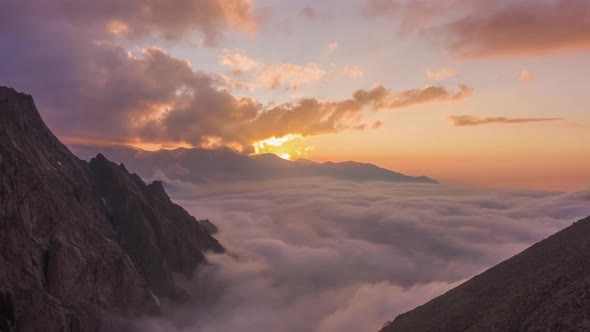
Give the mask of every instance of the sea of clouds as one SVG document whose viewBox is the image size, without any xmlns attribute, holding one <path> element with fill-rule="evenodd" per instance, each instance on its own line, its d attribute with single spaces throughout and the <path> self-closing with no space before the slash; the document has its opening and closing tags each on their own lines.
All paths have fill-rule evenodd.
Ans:
<svg viewBox="0 0 590 332">
<path fill-rule="evenodd" d="M 163 302 L 163 317 L 156 319 L 145 319 L 137 323 L 140 330 L 152 332 L 226 332 L 231 331 L 254 332 L 365 332 L 378 331 L 386 321 L 429 300 L 590 213 L 590 191 L 571 193 L 387 183 L 383 182 L 362 183 L 317 179 L 300 181 L 280 181 L 214 185 L 197 185 L 167 180 L 167 186 L 172 198 L 198 218 L 208 218 L 221 229 L 216 236 L 229 251 L 226 255 L 209 254 L 209 266 L 199 268 L 196 277 L 183 283 L 196 300 L 181 306 Z"/>
</svg>

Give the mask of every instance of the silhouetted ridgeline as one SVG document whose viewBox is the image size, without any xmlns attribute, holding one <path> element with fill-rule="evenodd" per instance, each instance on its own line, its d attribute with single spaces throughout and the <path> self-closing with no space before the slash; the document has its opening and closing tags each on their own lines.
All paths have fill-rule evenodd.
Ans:
<svg viewBox="0 0 590 332">
<path fill-rule="evenodd" d="M 209 250 L 223 253 L 223 247 L 210 235 L 211 227 L 199 222 L 182 208 L 171 201 L 159 181 L 147 185 L 136 175 L 128 172 L 123 165 L 116 165 L 100 155 L 88 163 L 79 160 L 45 126 L 30 96 L 5 87 L 0 88 L 0 331 L 98 331 L 103 317 L 113 315 L 132 316 L 159 312 L 159 296 L 180 299 L 187 297 L 170 276 L 174 272 L 189 276 L 197 265 L 205 261 L 203 252 Z"/>
<path fill-rule="evenodd" d="M 506 332 L 517 331 L 590 331 L 590 217 L 578 222 L 488 270 L 441 296 L 409 312 L 400 315 L 389 325 L 382 329 L 382 332 L 418 332 L 429 331 L 446 332 L 467 331 L 471 332 L 490 331 Z"/>
<path fill-rule="evenodd" d="M 142 177 L 152 178 L 159 170 L 170 178 L 192 183 L 284 179 L 310 177 L 323 177 L 349 181 L 381 181 L 401 183 L 414 183 L 437 184 L 437 181 L 424 176 L 414 177 L 391 171 L 372 164 L 351 161 L 334 163 L 334 162 L 317 163 L 303 159 L 294 161 L 290 161 L 282 159 L 273 154 L 266 154 L 251 156 L 238 153 L 230 149 L 191 149 L 181 148 L 173 150 L 146 151 L 127 147 L 108 147 L 73 146 L 74 151 L 83 158 L 89 158 L 99 152 L 103 152 L 110 159 L 121 162 L 137 171 Z"/>
</svg>

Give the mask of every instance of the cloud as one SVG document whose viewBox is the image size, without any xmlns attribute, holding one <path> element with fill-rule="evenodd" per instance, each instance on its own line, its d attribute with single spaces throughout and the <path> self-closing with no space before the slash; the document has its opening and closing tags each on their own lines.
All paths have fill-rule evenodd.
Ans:
<svg viewBox="0 0 590 332">
<path fill-rule="evenodd" d="M 219 89 L 214 78 L 206 73 L 193 71 L 188 61 L 177 58 L 158 48 L 147 48 L 139 55 L 130 55 L 118 46 L 109 44 L 97 46 L 102 53 L 109 55 L 108 61 L 94 57 L 95 62 L 76 74 L 83 74 L 83 83 L 63 90 L 63 97 L 57 100 L 49 99 L 49 105 L 63 117 L 61 122 L 71 134 L 69 123 L 77 123 L 76 130 L 71 136 L 80 136 L 102 138 L 106 136 L 116 141 L 143 143 L 177 142 L 185 145 L 207 147 L 230 146 L 250 152 L 252 142 L 274 136 L 278 137 L 294 133 L 306 136 L 333 133 L 349 128 L 361 128 L 365 110 L 391 110 L 423 103 L 458 100 L 468 96 L 472 90 L 463 86 L 455 93 L 440 87 L 431 87 L 395 92 L 379 85 L 369 90 L 357 90 L 352 98 L 339 101 L 321 101 L 309 98 L 271 107 L 265 107 L 249 97 L 237 97 L 224 89 Z M 302 67 L 282 65 L 264 70 L 260 80 L 271 85 L 278 81 L 288 80 L 293 87 L 300 85 L 321 74 L 321 70 L 314 66 Z M 40 97 L 55 98 L 61 95 L 49 95 L 49 91 L 43 91 Z M 227 84 L 229 78 L 221 76 Z M 242 84 L 236 81 L 230 84 Z"/>
<path fill-rule="evenodd" d="M 375 121 L 371 126 L 372 129 L 376 129 L 380 128 L 383 124 L 383 122 L 381 121 Z"/>
<path fill-rule="evenodd" d="M 256 61 L 245 56 L 241 50 L 234 50 L 224 49 L 222 54 L 219 59 L 219 64 L 229 66 L 234 74 L 238 75 L 256 69 L 262 65 Z"/>
<path fill-rule="evenodd" d="M 525 69 L 523 69 L 520 74 L 519 79 L 522 82 L 527 83 L 533 81 L 534 81 L 534 76 L 529 70 Z"/>
<path fill-rule="evenodd" d="M 283 87 L 286 89 L 296 90 L 301 86 L 315 83 L 325 78 L 328 72 L 315 63 L 309 63 L 303 66 L 288 63 L 277 65 L 269 65 L 263 64 L 246 56 L 241 50 L 231 50 L 225 49 L 219 59 L 219 63 L 227 66 L 231 68 L 234 75 L 238 75 L 246 73 L 249 74 L 249 82 L 242 82 L 243 85 L 269 89 L 273 89 Z"/>
<path fill-rule="evenodd" d="M 559 121 L 563 119 L 559 118 L 517 118 L 495 117 L 485 117 L 485 118 L 469 115 L 463 115 L 459 116 L 451 116 L 449 117 L 453 123 L 454 126 L 475 126 L 480 125 L 497 123 L 498 124 L 506 124 L 527 123 L 536 122 Z"/>
<path fill-rule="evenodd" d="M 413 89 L 395 93 L 381 85 L 378 85 L 370 90 L 357 90 L 354 95 L 355 100 L 361 103 L 367 103 L 372 104 L 374 110 L 387 109 L 395 109 L 407 107 L 415 105 L 437 101 L 455 101 L 464 99 L 472 95 L 473 89 L 465 85 L 459 85 L 459 90 L 455 92 L 449 91 L 442 87 L 438 86 L 428 86 L 421 89 Z"/>
<path fill-rule="evenodd" d="M 457 73 L 451 69 L 447 68 L 442 68 L 435 72 L 431 71 L 430 70 L 426 72 L 427 77 L 431 80 L 436 81 L 441 81 L 447 78 L 453 77 L 457 75 Z"/>
<path fill-rule="evenodd" d="M 328 51 L 333 51 L 339 46 L 337 42 L 332 42 L 328 44 L 326 48 L 327 48 Z"/>
<path fill-rule="evenodd" d="M 130 38 L 142 38 L 154 33 L 167 39 L 178 39 L 193 31 L 201 32 L 207 45 L 214 45 L 224 32 L 230 30 L 243 31 L 253 35 L 259 24 L 260 19 L 253 14 L 250 0 L 155 0 L 131 0 L 122 2 L 114 0 L 98 1 L 76 1 L 60 0 L 48 2 L 35 0 L 25 2 L 9 1 L 3 5 L 4 9 L 9 9 L 6 14 L 26 11 L 37 15 L 36 19 L 47 20 L 58 20 L 71 24 L 77 29 L 86 30 L 94 34 L 101 32 L 121 35 Z"/>
<path fill-rule="evenodd" d="M 253 137 L 257 139 L 266 138 L 273 136 L 280 137 L 288 134 L 297 133 L 305 136 L 339 132 L 344 129 L 353 128 L 363 128 L 365 109 L 375 112 L 385 110 L 394 110 L 426 103 L 452 101 L 461 100 L 471 95 L 472 90 L 465 86 L 460 86 L 458 91 L 450 91 L 443 88 L 430 86 L 420 89 L 414 89 L 397 92 L 386 88 L 380 84 L 368 90 L 358 90 L 353 94 L 352 98 L 339 101 L 320 101 L 312 98 L 302 99 L 295 103 L 290 103 L 263 110 L 250 122 L 239 127 L 239 131 Z"/>
<path fill-rule="evenodd" d="M 399 27 L 398 27 L 400 35 L 405 35 L 427 28 L 433 19 L 448 11 L 462 1 L 453 0 L 449 2 L 443 1 L 407 1 L 385 0 L 367 0 L 362 8 L 361 12 L 364 17 L 369 19 L 398 17 Z"/>
<path fill-rule="evenodd" d="M 250 5 L 248 1 L 235 0 L 225 1 L 138 1 L 39 1 L 5 1 L 0 4 L 0 37 L 5 45 L 10 45 L 11 56 L 0 64 L 0 82 L 32 94 L 48 123 L 59 135 L 100 139 L 109 136 L 114 141 L 128 141 L 138 127 L 164 115 L 171 107 L 172 102 L 185 98 L 186 87 L 197 88 L 201 87 L 215 95 L 219 96 L 209 75 L 193 71 L 189 63 L 154 47 L 131 53 L 116 42 L 118 37 L 112 33 L 129 33 L 128 38 L 138 37 L 151 33 L 173 37 L 195 32 L 212 41 L 227 31 L 237 27 L 242 20 L 255 21 L 254 17 L 249 17 Z"/>
<path fill-rule="evenodd" d="M 231 0 L 227 1 L 211 0 L 179 0 L 173 1 L 159 0 L 155 1 L 143 0 L 120 1 L 108 0 L 106 1 L 60 1 L 59 8 L 63 15 L 74 22 L 74 24 L 85 27 L 90 25 L 98 27 L 111 27 L 113 23 L 125 29 L 118 29 L 124 36 L 134 38 L 147 36 L 151 33 L 157 33 L 167 39 L 179 39 L 191 31 L 198 31 L 203 34 L 207 45 L 215 45 L 224 30 L 234 30 L 243 31 L 249 34 L 254 34 L 259 24 L 259 19 L 253 14 L 250 0 Z"/>
<path fill-rule="evenodd" d="M 460 57 L 469 58 L 480 58 L 504 56 L 533 56 L 559 52 L 581 50 L 590 50 L 590 2 L 583 0 L 560 0 L 556 1 L 503 1 L 491 10 L 479 10 L 457 20 L 433 29 L 429 32 L 437 36 L 449 49 Z"/>
<path fill-rule="evenodd" d="M 360 66 L 348 66 L 348 65 L 344 67 L 342 74 L 346 77 L 354 79 L 362 79 L 364 76 L 364 72 Z"/>
<path fill-rule="evenodd" d="M 318 15 L 316 11 L 313 7 L 307 6 L 306 6 L 300 10 L 299 14 L 304 17 L 308 19 L 314 19 L 318 17 Z"/>
<path fill-rule="evenodd" d="M 216 186 L 167 181 L 168 189 L 174 199 L 195 215 L 209 218 L 221 229 L 218 237 L 235 257 L 209 254 L 210 266 L 199 270 L 199 278 L 184 284 L 196 298 L 196 303 L 184 306 L 165 305 L 163 318 L 139 322 L 142 331 L 202 332 L 245 331 L 297 332 L 301 331 L 336 332 L 378 331 L 385 321 L 430 299 L 590 213 L 590 195 L 586 192 L 568 194 L 538 191 L 464 188 L 441 185 L 410 185 L 330 181 L 322 179 L 310 179 L 299 181 L 285 181 L 238 183 Z"/>
<path fill-rule="evenodd" d="M 334 133 L 347 129 L 368 127 L 365 122 L 366 112 L 397 109 L 423 103 L 458 100 L 468 96 L 472 89 L 462 86 L 456 92 L 440 87 L 392 91 L 380 85 L 370 90 L 359 90 L 350 98 L 336 101 L 307 98 L 279 105 L 263 105 L 252 98 L 234 95 L 227 87 L 252 89 L 260 87 L 295 89 L 323 79 L 327 72 L 314 62 L 303 65 L 287 64 L 265 65 L 249 58 L 238 50 L 226 50 L 219 60 L 243 76 L 253 75 L 253 81 L 238 80 L 229 76 L 195 70 L 187 60 L 179 58 L 160 48 L 151 46 L 129 50 L 112 33 L 129 34 L 126 38 L 133 38 L 139 30 L 176 36 L 171 29 L 178 33 L 222 34 L 232 28 L 228 25 L 212 25 L 205 29 L 215 29 L 215 33 L 201 29 L 198 16 L 188 19 L 196 2 L 186 0 L 186 13 L 181 13 L 176 24 L 167 15 L 173 14 L 167 2 L 143 2 L 136 0 L 123 3 L 110 1 L 90 3 L 84 8 L 78 2 L 69 6 L 60 1 L 51 2 L 30 0 L 32 2 L 10 1 L 0 4 L 0 37 L 6 45 L 11 45 L 11 56 L 3 60 L 0 66 L 0 79 L 3 83 L 32 94 L 49 126 L 58 136 L 104 144 L 106 136 L 111 142 L 141 146 L 189 146 L 212 147 L 227 146 L 249 152 L 253 142 L 275 136 L 280 137 L 288 134 L 315 135 Z M 249 8 L 248 2 L 233 0 L 219 5 L 209 0 L 203 2 L 202 12 L 222 20 L 233 11 L 219 8 L 231 5 L 239 14 Z M 145 14 L 131 13 L 131 7 L 141 13 L 143 6 L 151 8 L 150 20 L 135 26 L 135 21 Z M 96 18 L 83 20 L 92 13 L 83 10 L 96 11 Z M 153 28 L 143 26 L 153 21 Z"/>
<path fill-rule="evenodd" d="M 240 81 L 222 73 L 220 73 L 219 75 L 218 73 L 219 80 L 222 86 L 226 87 L 229 89 L 233 90 L 240 89 L 244 89 L 250 91 L 256 90 L 256 86 L 254 84 L 247 82 Z"/>
<path fill-rule="evenodd" d="M 403 4 L 397 1 L 383 0 L 367 0 L 362 12 L 365 16 L 372 17 L 385 16 L 398 14 L 403 7 Z"/>
<path fill-rule="evenodd" d="M 323 70 L 317 63 L 309 63 L 307 65 L 301 66 L 293 64 L 284 64 L 273 66 L 267 66 L 256 75 L 255 82 L 262 87 L 273 89 L 283 85 L 288 89 L 296 90 L 303 85 L 308 85 L 320 81 L 327 75 L 327 71 Z"/>
<path fill-rule="evenodd" d="M 368 0 L 363 11 L 365 17 L 373 18 L 394 16 L 399 18 L 400 24 L 399 31 L 403 34 L 414 33 L 440 45 L 459 57 L 473 59 L 500 57 L 535 56 L 566 52 L 590 50 L 590 2 L 583 0 L 563 0 L 541 1 L 530 0 L 518 1 L 509 0 L 489 1 L 482 0 L 422 1 L 410 1 Z"/>
</svg>

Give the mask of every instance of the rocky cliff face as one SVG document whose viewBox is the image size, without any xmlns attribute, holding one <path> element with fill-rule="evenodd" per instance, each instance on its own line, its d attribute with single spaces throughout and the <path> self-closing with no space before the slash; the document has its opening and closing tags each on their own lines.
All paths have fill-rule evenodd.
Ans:
<svg viewBox="0 0 590 332">
<path fill-rule="evenodd" d="M 223 248 L 198 221 L 181 207 L 173 203 L 166 193 L 161 182 L 156 181 L 148 186 L 135 174 L 130 174 L 123 165 L 117 165 L 100 154 L 89 162 L 89 166 L 97 191 L 104 203 L 108 217 L 114 227 L 118 242 L 129 255 L 135 266 L 145 278 L 151 288 L 158 294 L 176 298 L 184 295 L 175 287 L 171 272 L 180 273 L 189 278 L 197 264 L 205 261 L 203 251 L 212 250 L 223 253 Z"/>
<path fill-rule="evenodd" d="M 590 216 L 542 241 L 510 259 L 503 262 L 439 297 L 407 313 L 400 315 L 389 325 L 383 328 L 382 332 L 463 331 L 590 331 Z"/>
<path fill-rule="evenodd" d="M 159 182 L 148 186 L 137 176 L 99 156 L 87 164 L 75 157 L 49 130 L 42 121 L 31 96 L 0 86 L 0 331 L 99 331 L 102 318 L 106 315 L 130 316 L 157 312 L 159 305 L 155 295 L 177 297 L 179 292 L 172 278 L 172 271 L 189 275 L 197 264 L 204 261 L 203 250 L 224 251 L 204 227 L 179 206 L 171 202 Z"/>
</svg>

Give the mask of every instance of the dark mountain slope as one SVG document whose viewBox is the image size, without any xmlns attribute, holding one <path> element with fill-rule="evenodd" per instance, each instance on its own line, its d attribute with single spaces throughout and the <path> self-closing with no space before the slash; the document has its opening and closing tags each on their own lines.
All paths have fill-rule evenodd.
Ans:
<svg viewBox="0 0 590 332">
<path fill-rule="evenodd" d="M 79 160 L 52 134 L 42 121 L 31 96 L 19 93 L 10 88 L 0 87 L 0 331 L 97 331 L 105 315 L 134 315 L 158 312 L 158 302 L 151 292 L 168 297 L 174 288 L 173 281 L 168 277 L 172 270 L 187 274 L 195 264 L 204 260 L 200 250 L 210 249 L 222 250 L 218 243 L 183 210 L 166 198 L 160 184 L 145 185 L 138 177 L 122 171 L 101 172 L 110 165 L 105 159 L 97 160 L 93 167 Z M 163 258 L 148 270 L 143 252 L 131 252 L 130 248 L 148 248 L 140 244 L 151 243 L 152 239 L 139 232 L 132 235 L 131 224 L 143 230 L 151 230 L 159 244 L 152 251 Z M 119 190 L 125 201 L 117 202 L 118 197 L 111 190 Z M 171 258 L 170 250 L 182 251 L 179 257 Z M 143 212 L 144 204 L 152 206 L 150 212 Z M 174 238 L 178 233 L 185 233 L 184 237 Z M 194 249 L 194 258 L 190 253 Z"/>
<path fill-rule="evenodd" d="M 211 250 L 223 253 L 223 248 L 196 219 L 179 206 L 173 203 L 165 192 L 161 182 L 154 182 L 148 186 L 135 174 L 130 174 L 123 165 L 118 166 L 100 154 L 88 163 L 99 193 L 104 202 L 109 218 L 114 226 L 119 242 L 129 255 L 152 289 L 159 294 L 175 297 L 178 295 L 171 274 L 173 272 L 182 273 L 189 278 L 197 263 L 206 261 L 202 251 Z"/>
<path fill-rule="evenodd" d="M 382 332 L 423 331 L 500 331 L 504 332 L 517 331 L 590 331 L 590 217 L 576 223 L 479 275 L 441 296 L 407 313 L 400 315 L 388 326 L 383 328 Z"/>
<path fill-rule="evenodd" d="M 135 170 L 143 177 L 151 178 L 160 170 L 170 178 L 195 183 L 204 182 L 264 180 L 310 177 L 324 177 L 354 181 L 378 181 L 424 183 L 434 184 L 438 182 L 425 176 L 414 177 L 395 172 L 370 164 L 350 161 L 336 163 L 332 162 L 318 163 L 305 160 L 290 161 L 282 159 L 273 154 L 266 154 L 251 156 L 241 154 L 229 149 L 189 149 L 181 148 L 174 150 L 145 151 L 128 147 L 113 147 L 107 148 L 84 146 L 74 146 L 73 149 L 83 158 L 89 158 L 102 150 L 107 157 L 118 162 L 124 163 Z"/>
</svg>

